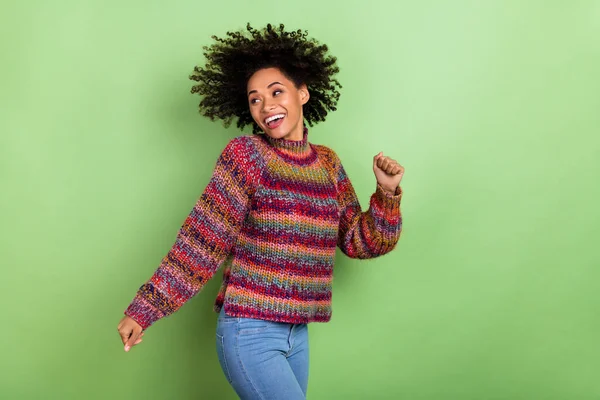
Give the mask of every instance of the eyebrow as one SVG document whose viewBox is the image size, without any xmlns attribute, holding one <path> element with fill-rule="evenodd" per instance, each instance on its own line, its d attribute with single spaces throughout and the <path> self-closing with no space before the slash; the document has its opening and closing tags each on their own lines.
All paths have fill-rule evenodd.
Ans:
<svg viewBox="0 0 600 400">
<path fill-rule="evenodd" d="M 273 82 L 266 87 L 269 88 L 274 85 L 277 84 L 279 84 L 283 86 L 283 84 L 277 81 Z M 253 93 L 257 92 L 257 90 L 252 90 L 247 94 L 249 95 Z"/>
</svg>

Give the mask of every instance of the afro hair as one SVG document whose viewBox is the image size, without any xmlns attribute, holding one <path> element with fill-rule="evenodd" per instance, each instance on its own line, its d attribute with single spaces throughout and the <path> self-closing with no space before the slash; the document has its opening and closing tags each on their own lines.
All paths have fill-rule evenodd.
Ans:
<svg viewBox="0 0 600 400">
<path fill-rule="evenodd" d="M 202 98 L 199 104 L 199 112 L 212 120 L 221 119 L 227 128 L 236 117 L 238 128 L 243 130 L 246 125 L 253 125 L 252 133 L 262 132 L 251 116 L 246 93 L 246 86 L 249 79 L 259 69 L 276 67 L 298 87 L 305 83 L 310 91 L 310 101 L 303 106 L 303 116 L 309 126 L 325 120 L 328 111 L 335 111 L 341 93 L 337 90 L 343 86 L 333 76 L 339 72 L 336 62 L 337 58 L 328 54 L 328 47 L 307 36 L 307 30 L 285 31 L 282 23 L 277 29 L 270 24 L 260 30 L 252 28 L 249 22 L 246 27 L 246 31 L 228 32 L 224 38 L 210 36 L 216 41 L 211 46 L 203 46 L 206 63 L 204 67 L 196 66 L 189 78 L 197 83 L 191 88 L 191 93 L 198 93 Z"/>
</svg>

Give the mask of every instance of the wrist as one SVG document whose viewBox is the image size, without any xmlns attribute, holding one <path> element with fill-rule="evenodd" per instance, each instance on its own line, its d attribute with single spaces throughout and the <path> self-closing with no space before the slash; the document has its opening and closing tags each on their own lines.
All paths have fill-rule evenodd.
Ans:
<svg viewBox="0 0 600 400">
<path fill-rule="evenodd" d="M 396 193 L 398 186 L 390 187 L 379 184 L 379 185 L 383 191 L 384 191 L 390 195 L 394 196 Z"/>
</svg>

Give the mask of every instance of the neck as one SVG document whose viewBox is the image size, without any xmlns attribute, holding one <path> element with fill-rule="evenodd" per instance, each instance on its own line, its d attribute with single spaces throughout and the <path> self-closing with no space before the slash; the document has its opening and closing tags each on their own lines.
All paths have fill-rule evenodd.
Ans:
<svg viewBox="0 0 600 400">
<path fill-rule="evenodd" d="M 309 163 L 314 161 L 316 154 L 308 141 L 308 129 L 303 126 L 302 137 L 300 140 L 295 140 L 283 138 L 273 138 L 265 134 L 261 135 L 277 153 L 285 159 L 292 162 L 302 164 Z"/>
<path fill-rule="evenodd" d="M 304 139 L 305 133 L 305 129 L 307 129 L 303 126 L 305 125 L 299 124 L 294 128 L 293 132 L 287 133 L 289 134 L 285 137 L 282 138 L 285 139 L 289 141 L 301 141 Z"/>
</svg>

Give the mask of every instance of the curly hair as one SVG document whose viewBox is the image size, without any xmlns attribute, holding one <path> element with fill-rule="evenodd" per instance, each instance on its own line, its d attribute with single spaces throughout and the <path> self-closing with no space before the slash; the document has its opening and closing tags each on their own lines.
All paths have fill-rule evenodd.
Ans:
<svg viewBox="0 0 600 400">
<path fill-rule="evenodd" d="M 223 126 L 228 127 L 237 116 L 237 127 L 241 129 L 248 125 L 253 125 L 253 133 L 258 133 L 262 130 L 254 121 L 250 113 L 246 93 L 246 86 L 249 79 L 259 69 L 276 67 L 298 87 L 305 83 L 310 91 L 310 101 L 303 105 L 303 116 L 309 126 L 325 120 L 328 111 L 335 111 L 340 95 L 338 88 L 342 87 L 334 75 L 340 71 L 336 64 L 337 58 L 328 54 L 328 47 L 307 36 L 307 31 L 285 31 L 282 23 L 276 29 L 269 23 L 264 29 L 253 29 L 249 22 L 246 27 L 249 35 L 243 31 L 227 32 L 227 37 L 221 38 L 211 35 L 216 42 L 209 46 L 203 46 L 206 63 L 204 67 L 197 66 L 188 78 L 199 83 L 192 87 L 191 93 L 198 93 L 202 98 L 199 104 L 199 112 L 213 121 L 218 118 L 223 120 Z"/>
</svg>

